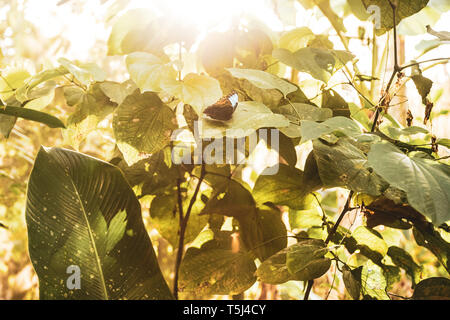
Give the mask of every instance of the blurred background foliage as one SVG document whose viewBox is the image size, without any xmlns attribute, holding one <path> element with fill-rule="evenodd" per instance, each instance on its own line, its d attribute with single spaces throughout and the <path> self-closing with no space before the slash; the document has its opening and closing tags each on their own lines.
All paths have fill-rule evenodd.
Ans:
<svg viewBox="0 0 450 320">
<path fill-rule="evenodd" d="M 316 6 L 308 6 L 308 1 L 275 0 L 271 1 L 200 1 L 201 7 L 182 4 L 190 1 L 143 1 L 109 0 L 45 0 L 41 1 L 23 0 L 14 1 L 2 0 L 0 4 L 0 96 L 4 99 L 8 97 L 8 86 L 13 85 L 4 80 L 12 73 L 22 72 L 24 78 L 57 65 L 57 60 L 62 57 L 83 62 L 95 62 L 106 74 L 106 80 L 123 81 L 128 79 L 124 56 L 108 55 L 108 39 L 112 26 L 126 9 L 144 7 L 153 9 L 157 7 L 162 13 L 172 16 L 171 21 L 197 21 L 191 34 L 193 46 L 184 56 L 185 69 L 189 70 L 200 55 L 206 68 L 209 60 L 213 66 L 220 59 L 227 59 L 227 37 L 219 32 L 238 24 L 252 26 L 254 34 L 239 40 L 247 47 L 258 48 L 258 52 L 269 53 L 280 38 L 280 32 L 303 26 L 309 27 L 315 34 L 330 34 L 329 39 L 340 50 L 342 46 L 330 23 Z M 0 228 L 0 299 L 36 299 L 38 295 L 37 278 L 28 258 L 26 229 L 24 218 L 26 184 L 35 156 L 41 145 L 71 147 L 60 129 L 51 129 L 41 124 L 19 119 L 8 139 L 0 139 L 0 223 L 5 226 Z M 450 30 L 449 1 L 431 0 L 427 7 L 415 15 L 402 21 L 398 28 L 401 39 L 401 61 L 448 56 L 448 46 L 436 42 L 436 38 L 426 33 L 426 24 L 437 30 Z M 346 0 L 332 0 L 333 14 L 345 18 L 341 21 L 347 32 L 350 51 L 358 57 L 361 74 L 370 74 L 372 68 L 371 47 L 372 23 L 358 20 L 358 12 L 351 11 Z M 439 64 L 423 73 L 434 82 L 430 96 L 435 105 L 428 128 L 439 138 L 449 138 L 450 82 L 449 65 Z M 378 228 L 388 244 L 404 248 L 422 266 L 421 277 L 446 276 L 446 272 L 429 251 L 412 241 L 412 232 L 386 228 Z M 107 161 L 113 157 L 114 143 L 110 118 L 106 118 L 79 146 L 79 151 Z M 297 299 L 303 296 L 302 282 L 290 282 L 277 286 L 257 283 L 244 294 L 247 299 Z M 172 246 L 158 234 L 149 221 L 148 204 L 143 202 L 143 214 L 163 272 L 169 282 L 172 278 L 174 259 Z M 414 116 L 415 125 L 421 125 L 423 114 L 420 98 L 411 80 L 398 98 L 398 108 L 392 108 L 392 115 L 402 117 L 400 109 L 406 102 Z M 66 120 L 72 108 L 67 105 L 62 88 L 57 88 L 45 107 L 45 111 Z M 343 206 L 345 192 L 337 189 L 323 195 L 323 206 L 331 216 Z M 379 75 L 392 68 L 392 62 L 384 56 L 392 50 L 388 43 L 389 33 L 379 37 Z M 330 272 L 316 280 L 315 293 L 322 297 L 327 296 L 334 274 Z M 402 278 L 390 292 L 403 296 L 411 296 L 411 280 L 402 272 Z M 336 281 L 329 299 L 345 298 L 347 293 L 342 282 Z M 354 229 L 362 223 L 362 215 L 351 214 L 343 222 L 343 226 Z M 271 61 L 260 61 L 241 52 L 248 68 L 261 68 L 260 62 L 271 66 Z M 349 88 L 342 87 L 340 93 L 347 101 L 358 101 Z M 301 159 L 305 146 L 298 146 L 297 150 Z M 376 96 L 381 87 L 374 87 L 371 93 Z M 205 43 L 209 43 L 209 50 L 204 49 Z M 337 78 L 336 84 L 346 80 Z M 295 80 L 308 81 L 308 77 Z M 215 70 L 207 70 L 211 75 Z M 281 68 L 275 65 L 270 68 Z"/>
</svg>

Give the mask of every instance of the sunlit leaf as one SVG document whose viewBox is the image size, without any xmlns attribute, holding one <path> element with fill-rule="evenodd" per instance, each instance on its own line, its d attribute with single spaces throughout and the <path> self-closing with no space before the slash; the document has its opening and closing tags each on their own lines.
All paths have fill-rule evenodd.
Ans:
<svg viewBox="0 0 450 320">
<path fill-rule="evenodd" d="M 198 115 L 201 115 L 203 110 L 217 101 L 222 97 L 222 91 L 219 82 L 215 79 L 205 75 L 201 75 L 190 73 L 184 77 L 182 81 L 177 81 L 174 79 L 167 79 L 160 84 L 162 89 L 168 93 L 176 97 L 183 102 L 192 106 L 196 111 Z"/>
<path fill-rule="evenodd" d="M 274 111 L 283 115 L 290 120 L 290 125 L 286 128 L 282 128 L 281 131 L 289 137 L 294 138 L 301 136 L 301 130 L 300 125 L 302 120 L 317 121 L 324 121 L 332 117 L 332 111 L 327 108 L 319 108 L 315 106 L 309 104 L 299 103 L 293 103 L 286 105 L 280 106 L 274 109 Z"/>
<path fill-rule="evenodd" d="M 280 48 L 273 51 L 273 56 L 285 64 L 299 71 L 311 74 L 314 78 L 327 83 L 328 81 L 334 73 L 349 61 L 350 61 L 355 57 L 350 52 L 317 48 L 306 47 L 298 50 L 293 53 L 286 49 Z"/>
<path fill-rule="evenodd" d="M 278 172 L 274 175 L 267 175 L 263 172 L 258 178 L 253 189 L 253 195 L 257 203 L 262 203 L 270 202 L 276 205 L 286 205 L 293 209 L 302 209 L 304 205 L 304 197 L 317 188 L 318 186 L 313 183 L 304 179 L 304 173 L 300 170 L 280 163 Z"/>
<path fill-rule="evenodd" d="M 387 281 L 381 267 L 368 260 L 362 269 L 361 276 L 362 293 L 378 300 L 389 300 L 389 297 L 386 292 L 387 285 Z"/>
<path fill-rule="evenodd" d="M 249 69 L 228 68 L 227 70 L 236 78 L 243 78 L 249 81 L 256 86 L 262 89 L 276 89 L 283 93 L 285 98 L 289 93 L 296 91 L 298 88 L 286 81 L 274 75 L 264 71 L 259 70 Z"/>
<path fill-rule="evenodd" d="M 140 28 L 145 26 L 150 20 L 154 18 L 154 11 L 147 9 L 137 8 L 139 9 L 133 9 L 129 11 L 124 14 L 117 20 L 113 26 L 111 33 L 108 40 L 108 55 L 121 55 L 126 53 L 122 49 L 122 42 L 123 40 L 129 32 L 132 32 Z"/>
<path fill-rule="evenodd" d="M 88 86 L 92 82 L 99 81 L 104 81 L 106 77 L 106 73 L 101 69 L 94 63 L 89 63 L 73 62 L 65 58 L 61 58 L 57 61 L 65 68 L 83 85 Z"/>
<path fill-rule="evenodd" d="M 367 246 L 371 250 L 377 252 L 381 254 L 381 256 L 385 256 L 388 251 L 388 247 L 381 235 L 374 230 L 368 228 L 363 226 L 360 226 L 353 231 L 352 236 L 360 246 Z"/>
<path fill-rule="evenodd" d="M 175 80 L 177 75 L 176 71 L 172 66 L 170 62 L 152 54 L 143 52 L 135 52 L 128 55 L 126 59 L 126 64 L 131 78 L 141 90 L 141 92 L 150 91 L 156 92 L 161 91 L 161 83 L 165 80 Z"/>
<path fill-rule="evenodd" d="M 272 128 L 281 128 L 289 126 L 289 121 L 283 115 L 274 113 L 267 107 L 260 103 L 253 101 L 245 101 L 243 102 L 239 102 L 236 110 L 233 114 L 231 120 L 223 123 L 207 120 L 203 120 L 201 134 L 203 138 L 215 138 L 225 136 L 229 138 L 241 138 L 249 135 L 253 133 L 258 129 L 267 127 Z"/>
</svg>

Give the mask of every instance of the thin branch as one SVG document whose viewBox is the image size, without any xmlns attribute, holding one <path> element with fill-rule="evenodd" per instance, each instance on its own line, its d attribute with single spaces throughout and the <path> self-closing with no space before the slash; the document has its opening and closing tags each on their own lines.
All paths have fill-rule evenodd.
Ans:
<svg viewBox="0 0 450 320">
<path fill-rule="evenodd" d="M 201 185 L 205 175 L 205 166 L 206 165 L 202 164 L 200 176 L 197 183 L 196 188 L 190 200 L 185 216 L 183 218 L 183 213 L 182 204 L 180 184 L 180 179 L 177 180 L 178 199 L 178 203 L 180 218 L 179 220 L 180 224 L 178 247 L 175 266 L 174 285 L 174 295 L 175 299 L 178 299 L 178 285 L 179 271 L 184 251 L 184 243 L 185 235 L 189 218 L 194 204 L 195 204 Z"/>
<path fill-rule="evenodd" d="M 422 61 L 413 63 L 403 66 L 400 67 L 400 70 L 403 70 L 407 68 L 429 62 L 450 60 L 450 57 L 446 57 L 448 58 L 436 58 Z"/>
<path fill-rule="evenodd" d="M 333 227 L 329 233 L 325 241 L 326 246 L 330 241 L 332 237 L 336 232 L 341 222 L 345 215 L 348 211 L 351 211 L 350 203 L 353 196 L 354 192 L 355 191 L 351 190 L 347 198 L 346 203 L 341 213 Z M 314 283 L 314 280 L 309 280 L 308 282 L 306 291 L 304 296 L 304 300 L 308 300 L 309 298 L 310 293 Z"/>
</svg>

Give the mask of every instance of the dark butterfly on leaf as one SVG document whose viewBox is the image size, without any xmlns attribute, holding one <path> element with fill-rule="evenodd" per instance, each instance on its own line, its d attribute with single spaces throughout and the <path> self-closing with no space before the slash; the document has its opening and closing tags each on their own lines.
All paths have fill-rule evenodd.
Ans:
<svg viewBox="0 0 450 320">
<path fill-rule="evenodd" d="M 207 107 L 203 112 L 206 119 L 218 121 L 226 121 L 230 120 L 233 114 L 237 107 L 238 103 L 238 94 L 234 91 L 226 96 L 222 98 L 218 101 L 212 105 Z"/>
</svg>

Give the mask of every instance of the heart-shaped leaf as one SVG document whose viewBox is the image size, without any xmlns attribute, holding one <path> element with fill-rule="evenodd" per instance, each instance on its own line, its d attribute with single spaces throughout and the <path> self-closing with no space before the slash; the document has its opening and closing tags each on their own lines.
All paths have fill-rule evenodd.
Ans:
<svg viewBox="0 0 450 320">
<path fill-rule="evenodd" d="M 165 147 L 170 141 L 172 132 L 176 127 L 176 120 L 174 112 L 166 105 L 161 101 L 157 94 L 148 92 L 141 94 L 137 90 L 133 94 L 128 96 L 116 110 L 114 114 L 113 125 L 114 132 L 117 140 L 117 145 L 124 155 L 126 162 L 130 165 L 138 161 L 147 154 L 155 153 Z"/>
<path fill-rule="evenodd" d="M 392 144 L 384 142 L 372 145 L 368 157 L 369 164 L 377 173 L 393 186 L 406 192 L 408 200 L 412 207 L 432 220 L 437 226 L 450 219 L 450 166 L 427 159 L 416 157 L 410 157 L 402 152 Z"/>
</svg>

